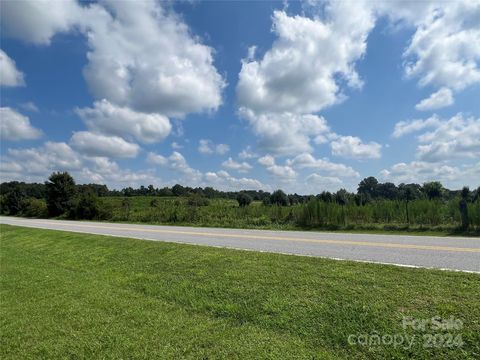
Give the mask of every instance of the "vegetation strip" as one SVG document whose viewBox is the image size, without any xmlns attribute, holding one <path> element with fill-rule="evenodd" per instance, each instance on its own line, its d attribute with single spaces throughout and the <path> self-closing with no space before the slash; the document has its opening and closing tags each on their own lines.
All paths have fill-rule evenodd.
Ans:
<svg viewBox="0 0 480 360">
<path fill-rule="evenodd" d="M 210 187 L 192 188 L 179 185 L 158 189 L 152 185 L 135 189 L 110 190 L 104 185 L 95 184 L 77 185 L 69 173 L 53 173 L 44 184 L 30 184 L 15 182 L 2 183 L 0 187 L 0 214 L 40 218 L 55 218 L 79 220 L 104 220 L 112 222 L 124 222 L 215 227 L 298 230 L 313 230 L 412 233 L 423 234 L 480 236 L 480 188 L 472 191 L 467 187 L 454 191 L 446 189 L 438 182 L 429 182 L 422 184 L 404 184 L 380 183 L 373 177 L 365 178 L 360 182 L 356 193 L 350 193 L 343 189 L 333 193 L 323 191 L 315 195 L 285 194 L 281 189 L 273 192 L 246 190 L 235 192 L 218 191 Z"/>
</svg>

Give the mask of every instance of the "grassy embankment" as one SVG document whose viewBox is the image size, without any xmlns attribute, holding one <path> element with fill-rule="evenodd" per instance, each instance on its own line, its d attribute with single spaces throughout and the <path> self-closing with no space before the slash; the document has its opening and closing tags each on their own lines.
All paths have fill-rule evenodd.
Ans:
<svg viewBox="0 0 480 360">
<path fill-rule="evenodd" d="M 402 358 L 433 359 L 478 359 L 480 355 L 480 275 L 417 269 L 314 258 L 250 252 L 54 231 L 23 228 L 1 225 L 1 336 L 0 357 L 5 359 L 52 358 L 165 358 L 324 359 L 335 358 L 366 359 Z M 425 347 L 421 337 L 431 333 L 408 328 L 405 332 L 401 323 L 403 315 L 425 320 L 436 315 L 446 319 L 452 316 L 463 321 L 462 329 L 449 331 L 455 336 L 462 336 L 462 347 Z M 382 344 L 378 346 L 349 345 L 347 337 L 352 334 L 417 336 L 412 348 Z M 443 336 L 449 332 L 436 332 Z"/>
</svg>

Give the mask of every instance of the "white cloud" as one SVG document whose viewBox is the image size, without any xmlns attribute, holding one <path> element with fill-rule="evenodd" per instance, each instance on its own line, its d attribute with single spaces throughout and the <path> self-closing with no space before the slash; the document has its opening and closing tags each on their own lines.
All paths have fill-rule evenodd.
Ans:
<svg viewBox="0 0 480 360">
<path fill-rule="evenodd" d="M 337 177 L 322 176 L 321 174 L 313 173 L 306 177 L 306 182 L 308 187 L 312 193 L 319 193 L 322 191 L 335 191 L 342 187 L 343 183 L 341 179 Z"/>
<path fill-rule="evenodd" d="M 68 144 L 48 141 L 39 147 L 23 149 L 8 149 L 7 154 L 2 157 L 2 163 L 0 164 L 2 181 L 8 181 L 12 180 L 44 182 L 53 171 L 69 171 L 78 183 L 104 183 L 111 187 L 117 188 L 127 186 L 136 186 L 147 181 L 151 183 L 157 181 L 152 175 L 143 171 L 133 171 L 126 169 L 122 169 L 116 162 L 112 161 L 105 157 L 96 157 L 82 156 L 71 148 Z"/>
<path fill-rule="evenodd" d="M 328 133 L 330 130 L 324 118 L 316 115 L 306 114 L 302 115 L 290 113 L 270 113 L 256 114 L 252 111 L 241 107 L 240 114 L 248 120 L 255 134 L 260 137 L 259 145 L 269 153 L 285 155 L 311 151 L 310 137 Z"/>
<path fill-rule="evenodd" d="M 432 94 L 427 98 L 418 103 L 415 107 L 417 110 L 424 111 L 434 110 L 452 105 L 454 102 L 452 91 L 449 89 L 444 87 Z"/>
<path fill-rule="evenodd" d="M 27 101 L 29 102 L 25 102 L 20 105 L 24 110 L 32 112 L 39 112 L 39 108 L 36 105 L 36 104 L 31 101 Z"/>
<path fill-rule="evenodd" d="M 38 138 L 42 135 L 41 131 L 33 127 L 30 123 L 29 118 L 8 107 L 0 107 L 0 135 L 1 139 L 6 140 L 13 140 L 34 139 Z"/>
<path fill-rule="evenodd" d="M 181 145 L 176 142 L 171 142 L 173 143 L 171 145 L 172 149 L 178 150 L 176 149 L 182 149 L 183 147 L 183 145 Z"/>
<path fill-rule="evenodd" d="M 204 186 L 213 186 L 220 190 L 253 190 L 268 189 L 268 186 L 264 185 L 259 181 L 255 179 L 249 178 L 236 178 L 232 176 L 226 171 L 220 171 L 216 172 L 206 172 L 204 175 Z"/>
<path fill-rule="evenodd" d="M 362 57 L 366 49 L 366 39 L 369 31 L 373 28 L 374 22 L 369 10 L 357 2 L 351 3 L 334 2 L 328 6 L 326 19 L 312 18 L 301 16 L 289 16 L 283 11 L 274 11 L 272 19 L 273 23 L 272 30 L 277 37 L 271 48 L 265 54 L 261 60 L 243 59 L 237 90 L 239 105 L 251 109 L 256 113 L 277 112 L 312 113 L 338 102 L 341 97 L 336 77 L 341 76 L 351 86 L 360 87 L 361 82 L 354 68 L 355 61 Z"/>
<path fill-rule="evenodd" d="M 474 186 L 478 186 L 478 176 L 480 173 L 480 163 L 468 165 L 465 164 L 460 167 L 420 161 L 415 161 L 408 163 L 398 163 L 394 165 L 389 169 L 385 169 L 380 172 L 381 179 L 385 181 L 391 181 L 395 183 L 421 183 L 429 181 L 440 181 L 446 186 L 452 188 L 459 188 L 465 185 Z"/>
<path fill-rule="evenodd" d="M 239 158 L 243 160 L 248 159 L 250 159 L 258 157 L 258 155 L 252 151 L 252 150 L 249 144 L 246 148 L 241 151 L 238 155 Z"/>
<path fill-rule="evenodd" d="M 158 142 L 164 139 L 171 131 L 171 125 L 167 117 L 157 114 L 149 114 L 134 111 L 126 107 L 120 107 L 113 104 L 106 100 L 96 101 L 93 108 L 88 108 L 76 109 L 76 112 L 85 123 L 88 128 L 93 131 L 100 132 L 107 135 L 114 135 L 137 140 L 144 143 L 149 143 Z"/>
<path fill-rule="evenodd" d="M 377 159 L 381 157 L 381 145 L 375 142 L 363 143 L 360 138 L 356 137 L 348 136 L 339 136 L 338 138 L 330 143 L 331 149 L 333 155 L 339 156 L 347 158 L 362 159 Z"/>
<path fill-rule="evenodd" d="M 152 0 L 138 3 L 126 1 L 108 1 L 104 3 L 108 12 L 100 11 L 99 7 L 91 6 L 92 11 L 101 12 L 101 16 L 90 21 L 86 20 L 85 26 L 89 43 L 88 63 L 83 73 L 93 94 L 99 99 L 105 98 L 114 103 L 143 112 L 156 112 L 164 115 L 181 117 L 190 112 L 216 110 L 222 103 L 221 92 L 226 84 L 213 65 L 213 49 L 200 43 L 199 38 L 192 35 L 189 29 L 179 16 L 163 8 L 160 3 Z"/>
<path fill-rule="evenodd" d="M 209 171 L 203 173 L 191 167 L 183 155 L 178 152 L 173 152 L 170 156 L 166 157 L 154 153 L 150 153 L 147 158 L 148 162 L 168 167 L 171 170 L 180 175 L 180 178 L 175 180 L 174 183 L 179 181 L 183 184 L 189 186 L 212 186 L 218 189 L 223 190 L 259 189 L 268 189 L 268 186 L 255 179 L 242 177 L 243 178 L 238 178 L 231 176 L 228 172 L 223 170 L 215 172 Z"/>
<path fill-rule="evenodd" d="M 315 159 L 311 154 L 303 153 L 290 160 L 287 160 L 287 165 L 296 168 L 301 169 L 310 168 L 315 169 L 331 176 L 340 177 L 358 177 L 361 175 L 352 168 L 346 165 L 339 163 L 334 163 L 326 159 Z"/>
<path fill-rule="evenodd" d="M 185 177 L 186 181 L 193 183 L 199 182 L 201 180 L 202 174 L 201 172 L 191 167 L 190 166 L 182 154 L 176 151 L 174 151 L 168 158 L 168 164 L 169 168 Z"/>
<path fill-rule="evenodd" d="M 311 113 L 317 112 L 344 99 L 340 83 L 353 87 L 361 87 L 362 83 L 355 69 L 355 62 L 364 55 L 366 48 L 366 38 L 374 23 L 371 11 L 359 2 L 352 3 L 334 2 L 326 7 L 324 19 L 301 16 L 289 16 L 283 11 L 274 11 L 272 19 L 273 23 L 272 30 L 277 37 L 272 46 L 259 61 L 254 59 L 254 51 L 250 50 L 247 58 L 243 59 L 237 89 L 240 116 L 248 120 L 255 134 L 260 137 L 260 146 L 270 153 L 279 154 L 295 154 L 311 151 L 310 138 L 328 131 L 328 127 L 324 119 Z"/>
<path fill-rule="evenodd" d="M 437 115 L 433 115 L 433 116 L 425 120 L 421 119 L 410 120 L 406 121 L 401 121 L 395 124 L 394 133 L 391 135 L 395 138 L 399 138 L 405 135 L 410 133 L 419 131 L 429 127 L 434 127 L 438 126 L 441 122 Z"/>
<path fill-rule="evenodd" d="M 222 166 L 229 169 L 238 171 L 239 172 L 247 172 L 252 169 L 252 166 L 246 162 L 240 162 L 234 161 L 230 156 L 227 160 L 222 163 Z"/>
<path fill-rule="evenodd" d="M 148 163 L 156 165 L 161 165 L 163 166 L 168 164 L 168 159 L 162 155 L 151 152 L 149 152 L 146 159 Z"/>
<path fill-rule="evenodd" d="M 147 182 L 151 184 L 159 181 L 153 174 L 142 171 L 135 171 L 128 169 L 123 169 L 115 162 L 105 157 L 92 157 L 90 158 L 85 158 L 85 165 L 80 171 L 74 172 L 74 175 L 78 180 L 86 183 L 91 182 L 108 184 L 110 187 L 121 188 L 119 187 L 132 186 L 137 187 L 141 185 L 145 185 Z"/>
<path fill-rule="evenodd" d="M 130 143 L 117 136 L 107 136 L 86 131 L 74 132 L 69 144 L 75 149 L 81 153 L 88 156 L 94 156 L 114 158 L 132 158 L 136 157 L 140 149 L 138 145 L 134 143 Z"/>
<path fill-rule="evenodd" d="M 453 159 L 480 158 L 480 118 L 473 118 L 475 117 L 465 118 L 462 114 L 458 114 L 447 121 L 442 121 L 434 130 L 420 135 L 418 139 L 421 144 L 417 149 L 417 157 L 422 160 L 432 162 L 438 162 Z"/>
<path fill-rule="evenodd" d="M 50 44 L 51 38 L 57 33 L 70 31 L 77 24 L 83 21 L 85 18 L 82 7 L 75 1 L 68 0 L 62 1 L 32 0 L 24 0 L 20 1 L 2 1 L 1 21 L 2 27 L 7 35 L 16 38 L 33 43 L 46 45 Z"/>
<path fill-rule="evenodd" d="M 21 86 L 25 85 L 24 78 L 24 74 L 16 68 L 16 64 L 4 51 L 0 49 L 0 86 Z M 3 8 L 3 2 L 2 5 Z"/>
<path fill-rule="evenodd" d="M 267 171 L 271 175 L 277 180 L 289 182 L 294 180 L 298 174 L 288 165 L 282 166 L 276 164 L 274 158 L 270 155 L 266 155 L 261 157 L 257 160 L 260 165 L 264 166 Z"/>
<path fill-rule="evenodd" d="M 416 30 L 404 55 L 407 61 L 405 70 L 408 77 L 418 77 L 420 86 L 430 85 L 439 86 L 445 86 L 456 90 L 460 90 L 473 84 L 480 83 L 480 27 L 477 20 L 480 16 L 480 0 L 465 0 L 463 1 L 444 1 L 430 4 L 428 11 L 423 18 L 415 20 Z"/>
<path fill-rule="evenodd" d="M 198 150 L 200 153 L 207 154 L 214 154 L 214 153 L 222 155 L 228 152 L 230 149 L 229 145 L 225 144 L 213 144 L 211 140 L 205 139 L 200 139 L 199 142 Z"/>
<path fill-rule="evenodd" d="M 192 34 L 182 18 L 175 14 L 172 8 L 154 0 L 143 1 L 137 4 L 126 1 L 105 0 L 101 2 L 81 5 L 75 0 L 50 2 L 25 0 L 20 3 L 12 1 L 2 7 L 2 26 L 9 35 L 34 43 L 48 45 L 55 34 L 75 30 L 85 35 L 89 48 L 84 76 L 93 95 L 98 99 L 93 108 L 76 110 L 91 130 L 148 143 L 160 141 L 170 133 L 171 127 L 168 116 L 182 117 L 191 112 L 215 111 L 222 103 L 221 93 L 226 83 L 213 64 L 214 49 L 202 44 L 199 37 Z M 226 152 L 225 147 L 220 146 L 217 152 Z"/>
<path fill-rule="evenodd" d="M 25 175 L 37 175 L 47 177 L 52 171 L 65 171 L 78 170 L 81 168 L 82 162 L 79 155 L 70 148 L 70 146 L 65 143 L 60 143 L 48 141 L 42 146 L 37 148 L 19 149 L 8 149 L 7 154 L 7 159 L 21 166 Z"/>
</svg>

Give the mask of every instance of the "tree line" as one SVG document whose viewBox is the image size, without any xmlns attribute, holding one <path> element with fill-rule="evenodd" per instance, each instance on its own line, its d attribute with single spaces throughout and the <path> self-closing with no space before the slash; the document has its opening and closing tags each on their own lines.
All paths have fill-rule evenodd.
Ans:
<svg viewBox="0 0 480 360">
<path fill-rule="evenodd" d="M 283 190 L 277 190 L 272 193 L 260 190 L 246 190 L 234 192 L 219 191 L 211 187 L 198 187 L 194 188 L 177 184 L 172 187 L 157 188 L 152 185 L 136 188 L 128 187 L 121 190 L 111 190 L 104 184 L 76 184 L 72 176 L 66 172 L 54 172 L 45 183 L 4 182 L 0 186 L 0 210 L 2 214 L 36 217 L 57 217 L 61 216 L 73 219 L 111 219 L 108 208 L 102 205 L 101 197 L 123 197 L 122 207 L 129 210 L 130 204 L 129 198 L 140 196 L 152 196 L 151 208 L 158 207 L 157 197 L 174 197 L 186 199 L 186 205 L 195 207 L 209 205 L 209 199 L 229 199 L 236 200 L 240 208 L 246 208 L 254 201 L 260 202 L 265 206 L 289 207 L 303 205 L 304 219 L 301 223 L 323 223 L 326 212 L 318 213 L 319 209 L 325 204 L 335 204 L 338 209 L 339 223 L 346 223 L 347 216 L 354 217 L 351 207 L 364 207 L 371 204 L 391 201 L 397 207 L 403 204 L 406 224 L 411 223 L 412 211 L 410 203 L 421 200 L 444 203 L 458 201 L 457 209 L 462 219 L 462 227 L 469 227 L 468 204 L 479 201 L 480 187 L 473 191 L 466 187 L 461 190 L 448 190 L 439 182 L 427 182 L 421 185 L 413 183 L 396 185 L 390 182 L 380 183 L 375 177 L 367 177 L 360 182 L 355 193 L 341 189 L 336 192 L 324 191 L 315 195 L 286 194 Z M 316 221 L 312 220 L 315 213 Z"/>
</svg>

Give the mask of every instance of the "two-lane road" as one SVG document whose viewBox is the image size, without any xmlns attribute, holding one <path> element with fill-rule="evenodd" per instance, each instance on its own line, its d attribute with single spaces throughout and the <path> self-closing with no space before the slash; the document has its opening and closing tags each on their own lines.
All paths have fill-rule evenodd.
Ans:
<svg viewBox="0 0 480 360">
<path fill-rule="evenodd" d="M 0 217 L 0 223 L 20 226 L 126 237 L 150 240 L 213 246 L 258 251 L 325 257 L 339 259 L 385 263 L 398 265 L 480 272 L 480 238 L 389 235 L 383 235 L 313 232 L 251 230 L 142 225 L 96 222 L 86 222 Z"/>
</svg>

